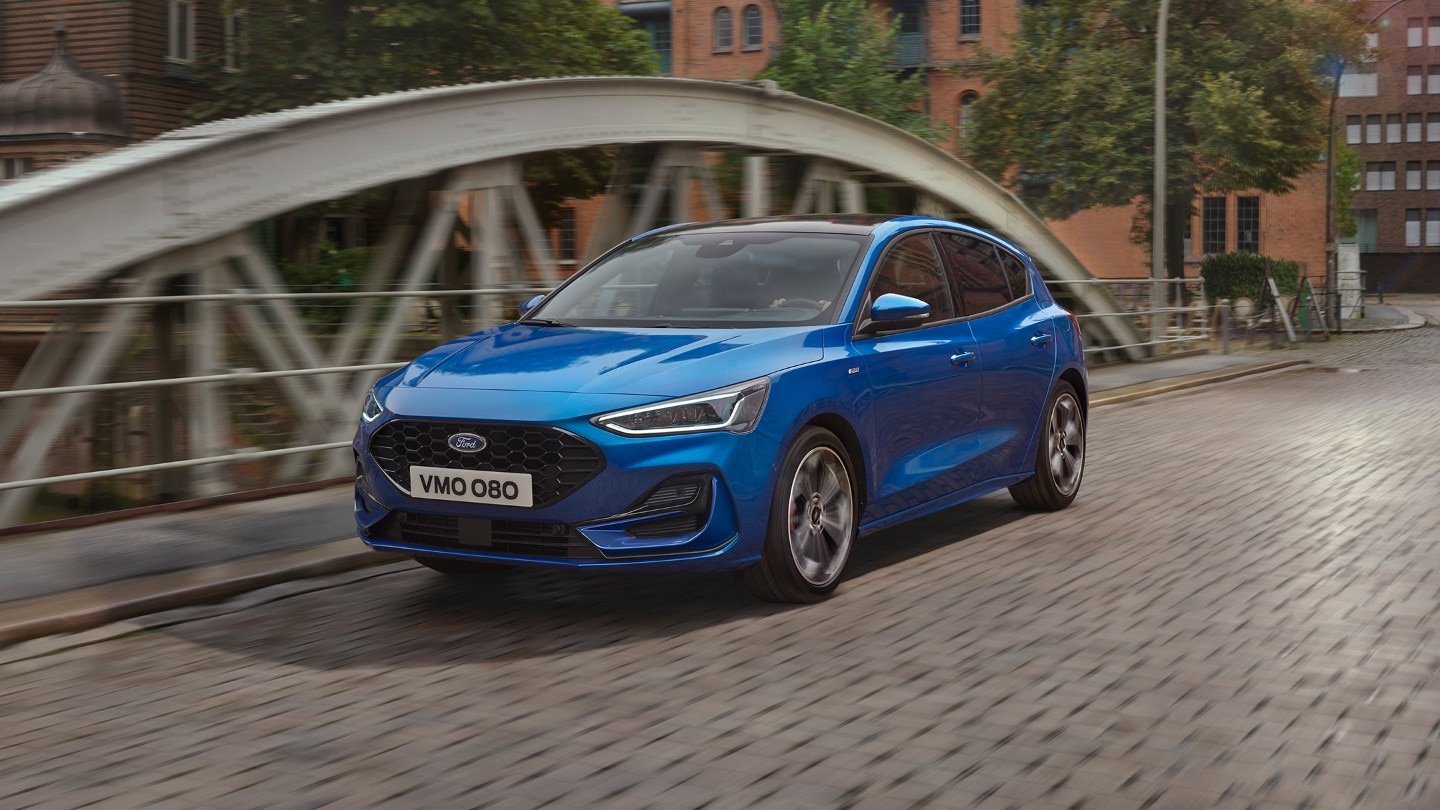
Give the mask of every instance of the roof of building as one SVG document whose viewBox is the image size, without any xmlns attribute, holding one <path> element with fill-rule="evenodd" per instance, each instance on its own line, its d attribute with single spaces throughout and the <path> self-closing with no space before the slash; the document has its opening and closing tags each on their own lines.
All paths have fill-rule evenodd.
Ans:
<svg viewBox="0 0 1440 810">
<path fill-rule="evenodd" d="M 129 131 L 119 87 L 112 79 L 80 66 L 71 56 L 65 42 L 65 29 L 56 27 L 56 49 L 48 63 L 37 73 L 0 86 L 0 141 L 63 138 L 81 138 L 128 139 Z"/>
</svg>

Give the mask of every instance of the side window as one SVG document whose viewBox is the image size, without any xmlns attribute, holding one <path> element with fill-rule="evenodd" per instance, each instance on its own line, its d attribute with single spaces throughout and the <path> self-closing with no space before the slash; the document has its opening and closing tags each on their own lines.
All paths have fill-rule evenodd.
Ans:
<svg viewBox="0 0 1440 810">
<path fill-rule="evenodd" d="M 928 233 L 901 238 L 888 252 L 876 272 L 871 289 L 871 301 L 886 293 L 895 293 L 925 301 L 931 308 L 930 323 L 957 318 L 957 311 L 941 263 Z"/>
<path fill-rule="evenodd" d="M 1030 275 L 1028 270 L 1020 259 L 1003 249 L 997 248 L 996 252 L 1000 255 L 1009 286 L 1011 300 L 1017 300 L 1030 294 Z"/>
<path fill-rule="evenodd" d="M 1018 295 L 1012 291 L 1011 274 L 1003 264 L 990 243 L 984 240 L 964 234 L 944 234 L 939 240 L 954 271 L 963 297 L 966 315 L 977 315 L 1005 306 L 1026 292 L 1022 276 Z M 1017 262 L 1017 269 L 1023 273 L 1024 267 Z"/>
</svg>

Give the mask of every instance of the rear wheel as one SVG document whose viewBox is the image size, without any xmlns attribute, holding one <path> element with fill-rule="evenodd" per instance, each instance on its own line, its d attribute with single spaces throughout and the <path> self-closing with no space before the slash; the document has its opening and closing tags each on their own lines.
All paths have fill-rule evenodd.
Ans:
<svg viewBox="0 0 1440 810">
<path fill-rule="evenodd" d="M 1008 489 L 1014 499 L 1023 508 L 1044 511 L 1055 511 L 1066 507 L 1073 501 L 1078 491 L 1083 474 L 1085 453 L 1086 416 L 1074 388 L 1069 382 L 1060 381 L 1052 391 L 1046 408 L 1041 435 L 1038 439 L 1034 476 Z"/>
<path fill-rule="evenodd" d="M 772 498 L 768 529 L 760 563 L 741 573 L 742 582 L 754 595 L 769 602 L 815 603 L 834 591 L 841 578 L 857 534 L 857 500 L 855 496 L 855 481 L 848 453 L 835 434 L 813 425 L 800 433 L 785 455 Z"/>
<path fill-rule="evenodd" d="M 452 576 L 465 576 L 502 573 L 512 571 L 514 567 L 501 564 L 425 556 L 413 556 L 415 561 L 435 571 Z"/>
</svg>

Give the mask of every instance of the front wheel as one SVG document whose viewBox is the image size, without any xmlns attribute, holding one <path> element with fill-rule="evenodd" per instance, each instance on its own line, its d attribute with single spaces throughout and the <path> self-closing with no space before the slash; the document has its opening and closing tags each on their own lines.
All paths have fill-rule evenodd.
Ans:
<svg viewBox="0 0 1440 810">
<path fill-rule="evenodd" d="M 848 452 L 832 432 L 812 425 L 801 432 L 785 454 L 772 498 L 767 535 L 760 563 L 741 573 L 742 582 L 755 596 L 771 602 L 809 603 L 821 600 L 836 589 L 857 536 L 858 504 L 855 495 L 855 480 Z"/>
<path fill-rule="evenodd" d="M 1061 380 L 1053 390 L 1048 401 L 1037 447 L 1034 476 L 1008 489 L 1014 499 L 1023 508 L 1043 511 L 1055 511 L 1067 507 L 1075 498 L 1083 476 L 1086 435 L 1086 416 L 1073 385 Z"/>
</svg>

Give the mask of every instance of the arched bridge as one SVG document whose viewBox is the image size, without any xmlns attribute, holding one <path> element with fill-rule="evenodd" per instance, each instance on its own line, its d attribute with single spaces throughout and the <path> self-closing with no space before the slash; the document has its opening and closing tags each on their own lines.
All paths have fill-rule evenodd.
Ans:
<svg viewBox="0 0 1440 810">
<path fill-rule="evenodd" d="M 614 175 L 587 253 L 662 222 L 787 213 L 864 212 L 868 188 L 904 189 L 917 212 L 974 222 L 1027 248 L 1050 278 L 1078 282 L 1092 277 L 1069 250 L 1013 195 L 932 144 L 856 113 L 782 92 L 769 82 L 739 84 L 668 78 L 617 77 L 538 80 L 436 88 L 350 100 L 197 126 L 0 186 L 0 307 L 33 306 L 38 299 L 81 296 L 49 311 L 59 313 L 9 390 L 0 392 L 0 526 L 18 521 L 36 488 L 94 481 L 121 469 L 152 479 L 185 471 L 185 482 L 148 485 L 169 495 L 221 491 L 231 455 L 247 443 L 237 437 L 235 390 L 262 383 L 275 388 L 292 426 L 284 447 L 251 443 L 245 458 L 278 461 L 267 482 L 338 472 L 352 404 L 377 371 L 404 354 L 400 341 L 432 314 L 441 337 L 473 328 L 501 315 L 501 295 L 560 280 L 560 270 L 521 177 L 525 159 L 544 153 L 588 147 L 614 147 Z M 392 201 L 367 270 L 341 323 L 317 334 L 256 237 L 256 224 L 311 205 L 387 188 Z M 91 459 L 56 468 L 57 447 L 96 406 L 96 398 L 120 401 L 110 421 L 135 418 L 150 438 L 143 449 L 113 455 L 108 473 Z M 1086 322 L 1087 339 L 1123 348 L 1141 343 L 1131 321 L 1099 313 Z M 739 210 L 728 210 L 715 177 L 716 151 L 744 157 Z M 1118 310 L 1099 287 L 1074 283 L 1065 292 L 1081 312 L 1112 313 Z M 785 189 L 771 166 L 777 156 L 803 160 L 804 171 Z M 158 392 L 138 417 L 124 397 Z M 403 304 L 416 295 L 430 296 L 434 308 Z M 240 371 L 231 341 L 245 348 Z M 186 399 L 170 396 L 183 382 Z"/>
</svg>

